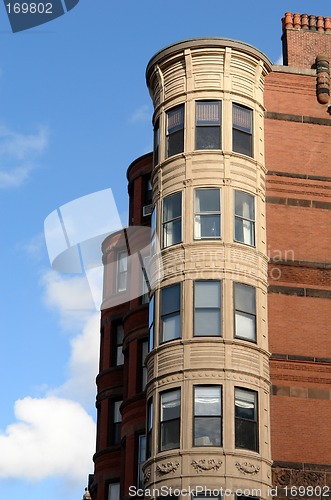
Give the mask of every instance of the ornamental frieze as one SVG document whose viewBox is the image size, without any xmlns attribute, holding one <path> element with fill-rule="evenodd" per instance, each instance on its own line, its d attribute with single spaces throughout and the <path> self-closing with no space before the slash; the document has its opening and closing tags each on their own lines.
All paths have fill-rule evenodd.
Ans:
<svg viewBox="0 0 331 500">
<path fill-rule="evenodd" d="M 193 466 L 197 473 L 205 471 L 216 471 L 221 467 L 222 463 L 221 461 L 216 462 L 215 459 L 211 459 L 207 460 L 206 459 L 202 459 L 197 461 L 196 460 L 192 461 L 191 464 Z"/>
<path fill-rule="evenodd" d="M 240 472 L 244 474 L 254 475 L 258 473 L 260 471 L 260 467 L 248 462 L 242 462 L 244 463 L 237 462 L 235 465 Z"/>
<path fill-rule="evenodd" d="M 168 463 L 163 463 L 159 465 L 157 465 L 156 470 L 157 474 L 161 475 L 165 475 L 170 473 L 171 472 L 175 472 L 179 466 L 179 462 L 166 462 Z"/>
</svg>

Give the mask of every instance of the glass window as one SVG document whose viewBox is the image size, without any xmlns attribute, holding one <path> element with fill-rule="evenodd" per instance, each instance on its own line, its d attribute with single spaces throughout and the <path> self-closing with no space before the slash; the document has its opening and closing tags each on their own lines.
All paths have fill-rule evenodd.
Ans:
<svg viewBox="0 0 331 500">
<path fill-rule="evenodd" d="M 138 438 L 138 457 L 137 462 L 138 468 L 137 487 L 140 488 L 144 488 L 144 477 L 142 468 L 144 463 L 146 459 L 146 435 L 139 435 Z"/>
<path fill-rule="evenodd" d="M 162 451 L 177 448 L 180 446 L 180 389 L 177 389 L 161 393 L 160 412 L 161 410 L 160 419 L 160 451 Z"/>
<path fill-rule="evenodd" d="M 237 104 L 233 104 L 233 151 L 252 157 L 253 156 L 252 149 L 252 110 L 245 107 Z"/>
<path fill-rule="evenodd" d="M 141 389 L 143 392 L 146 388 L 147 380 L 147 367 L 145 362 L 148 351 L 148 341 L 142 341 L 140 345 L 141 349 L 140 350 L 140 369 Z"/>
<path fill-rule="evenodd" d="M 121 440 L 121 426 L 122 418 L 120 410 L 120 407 L 122 403 L 122 400 L 115 400 L 111 401 L 111 420 L 110 445 L 119 445 Z"/>
<path fill-rule="evenodd" d="M 163 247 L 167 247 L 173 245 L 182 241 L 181 219 L 182 215 L 182 194 L 183 193 L 179 192 L 172 195 L 166 197 L 163 201 Z"/>
<path fill-rule="evenodd" d="M 160 136 L 159 119 L 157 119 L 155 123 L 154 130 L 154 145 L 153 152 L 154 150 L 153 159 L 153 166 L 156 166 L 159 162 L 159 152 Z"/>
<path fill-rule="evenodd" d="M 241 242 L 251 246 L 255 246 L 255 209 L 254 196 L 242 191 L 235 191 L 235 241 Z"/>
<path fill-rule="evenodd" d="M 127 252 L 123 251 L 118 253 L 117 260 L 117 292 L 121 292 L 126 290 L 127 286 Z"/>
<path fill-rule="evenodd" d="M 184 105 L 179 105 L 174 108 L 170 109 L 167 113 L 167 157 L 170 157 L 176 154 L 184 151 Z"/>
<path fill-rule="evenodd" d="M 149 351 L 153 350 L 154 344 L 154 299 L 154 295 L 153 295 L 150 300 L 149 305 Z"/>
<path fill-rule="evenodd" d="M 258 451 L 257 403 L 257 392 L 240 388 L 235 388 L 235 447 L 254 451 Z"/>
<path fill-rule="evenodd" d="M 208 386 L 200 386 L 194 388 L 194 446 L 222 446 L 222 389 L 219 385 L 214 387 Z"/>
<path fill-rule="evenodd" d="M 151 456 L 152 448 L 152 439 L 153 419 L 153 405 L 152 398 L 150 398 L 147 403 L 147 430 L 146 451 L 146 459 L 147 459 Z"/>
<path fill-rule="evenodd" d="M 124 364 L 123 344 L 124 338 L 124 332 L 123 325 L 121 324 L 118 324 L 114 325 L 114 342 L 113 355 L 114 363 L 112 363 L 116 366 L 119 366 Z"/>
<path fill-rule="evenodd" d="M 150 256 L 143 258 L 143 263 L 141 277 L 142 281 L 141 290 L 141 298 L 142 304 L 147 304 L 149 301 L 149 293 L 150 285 L 148 275 L 149 268 Z"/>
<path fill-rule="evenodd" d="M 234 287 L 235 295 L 235 336 L 244 339 L 256 341 L 256 289 L 251 286 L 239 283 L 235 283 Z"/>
<path fill-rule="evenodd" d="M 220 199 L 220 190 L 212 188 L 205 188 L 201 189 L 195 189 L 194 204 L 194 237 L 197 239 L 211 239 L 220 238 L 221 232 L 221 222 Z"/>
<path fill-rule="evenodd" d="M 116 483 L 110 483 L 108 486 L 108 500 L 119 500 L 120 496 L 120 483 L 118 482 Z"/>
<path fill-rule="evenodd" d="M 221 149 L 221 105 L 220 101 L 196 101 L 196 126 L 195 149 Z"/>
<path fill-rule="evenodd" d="M 151 236 L 150 253 L 151 258 L 156 252 L 156 206 L 155 206 L 152 212 L 151 219 Z"/>
<path fill-rule="evenodd" d="M 161 289 L 161 342 L 163 342 L 175 339 L 180 338 L 180 284 L 175 284 Z"/>
<path fill-rule="evenodd" d="M 221 335 L 221 285 L 220 281 L 195 281 L 194 286 L 194 336 L 217 336 Z"/>
</svg>

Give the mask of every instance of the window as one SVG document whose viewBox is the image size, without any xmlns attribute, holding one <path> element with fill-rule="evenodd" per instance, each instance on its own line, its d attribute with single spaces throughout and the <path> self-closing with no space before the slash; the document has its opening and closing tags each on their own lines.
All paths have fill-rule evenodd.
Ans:
<svg viewBox="0 0 331 500">
<path fill-rule="evenodd" d="M 121 324 L 115 324 L 114 327 L 114 334 L 113 339 L 114 343 L 113 352 L 113 365 L 115 366 L 119 366 L 124 364 L 124 357 L 123 350 L 124 332 L 123 325 Z"/>
<path fill-rule="evenodd" d="M 127 286 L 127 252 L 123 251 L 118 253 L 117 260 L 117 292 L 121 292 L 126 290 Z"/>
<path fill-rule="evenodd" d="M 163 288 L 161 291 L 161 342 L 163 342 L 179 338 L 180 336 L 180 284 L 176 284 Z"/>
<path fill-rule="evenodd" d="M 221 101 L 198 101 L 196 104 L 196 126 L 195 149 L 221 149 Z"/>
<path fill-rule="evenodd" d="M 151 257 L 155 254 L 157 249 L 156 246 L 156 206 L 155 206 L 152 212 L 151 219 L 151 238 L 150 251 L 150 255 Z"/>
<path fill-rule="evenodd" d="M 184 105 L 180 105 L 172 109 L 167 112 L 167 157 L 170 157 L 178 153 L 183 152 L 184 148 Z"/>
<path fill-rule="evenodd" d="M 149 305 L 149 351 L 151 351 L 153 349 L 154 345 L 154 295 L 153 295 L 150 300 Z"/>
<path fill-rule="evenodd" d="M 195 281 L 194 286 L 194 336 L 217 336 L 221 335 L 221 285 L 220 281 Z"/>
<path fill-rule="evenodd" d="M 114 400 L 110 402 L 111 408 L 111 419 L 110 426 L 111 424 L 110 435 L 110 445 L 119 445 L 121 440 L 121 426 L 122 418 L 120 410 L 120 407 L 122 403 L 122 400 Z"/>
<path fill-rule="evenodd" d="M 183 193 L 179 192 L 172 195 L 166 197 L 163 201 L 163 247 L 167 247 L 173 245 L 182 241 L 181 226 L 182 198 L 182 194 Z"/>
<path fill-rule="evenodd" d="M 120 483 L 118 482 L 116 483 L 110 483 L 108 486 L 108 499 L 106 500 L 119 500 L 120 496 Z"/>
<path fill-rule="evenodd" d="M 140 378 L 140 387 L 142 391 L 145 391 L 147 382 L 147 368 L 145 362 L 146 357 L 148 352 L 148 341 L 144 341 L 140 343 L 140 377 L 138 377 L 138 379 Z"/>
<path fill-rule="evenodd" d="M 159 119 L 157 119 L 155 123 L 154 130 L 154 136 L 153 159 L 153 166 L 156 166 L 159 162 L 159 152 L 160 136 Z"/>
<path fill-rule="evenodd" d="M 160 420 L 160 451 L 163 451 L 180 447 L 180 389 L 177 389 L 161 393 L 160 411 L 161 409 Z"/>
<path fill-rule="evenodd" d="M 257 419 L 257 392 L 240 388 L 235 388 L 235 447 L 254 451 L 258 451 Z"/>
<path fill-rule="evenodd" d="M 150 177 L 146 177 L 144 180 L 144 205 L 151 205 L 152 203 L 152 182 Z"/>
<path fill-rule="evenodd" d="M 138 452 L 137 467 L 138 471 L 137 478 L 137 487 L 140 488 L 144 488 L 144 477 L 142 467 L 146 459 L 146 435 L 139 435 L 138 438 Z"/>
<path fill-rule="evenodd" d="M 147 304 L 149 301 L 149 290 L 150 286 L 148 274 L 149 268 L 150 256 L 143 258 L 143 263 L 141 277 L 142 282 L 141 287 L 141 300 L 142 304 Z"/>
<path fill-rule="evenodd" d="M 234 285 L 235 298 L 234 296 L 235 304 L 235 335 L 236 337 L 248 340 L 256 341 L 256 291 L 254 287 L 236 282 Z"/>
<path fill-rule="evenodd" d="M 194 446 L 222 446 L 222 390 L 220 386 L 200 386 L 198 387 L 194 387 Z"/>
<path fill-rule="evenodd" d="M 152 398 L 150 398 L 147 403 L 147 428 L 146 449 L 146 459 L 147 459 L 151 456 L 152 448 L 152 439 L 153 419 L 153 405 Z"/>
<path fill-rule="evenodd" d="M 194 237 L 197 239 L 213 239 L 220 238 L 221 232 L 221 222 L 220 199 L 220 189 L 206 188 L 202 189 L 195 189 L 194 204 Z"/>
<path fill-rule="evenodd" d="M 249 194 L 242 191 L 235 191 L 235 241 L 241 242 L 251 246 L 255 246 L 255 217 L 254 196 Z"/>
<path fill-rule="evenodd" d="M 237 104 L 233 104 L 233 151 L 252 157 L 253 156 L 252 149 L 252 110 Z"/>
</svg>

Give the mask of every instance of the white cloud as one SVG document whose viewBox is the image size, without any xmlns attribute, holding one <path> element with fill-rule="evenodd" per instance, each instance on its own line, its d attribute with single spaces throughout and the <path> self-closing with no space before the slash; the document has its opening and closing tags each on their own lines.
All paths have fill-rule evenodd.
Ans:
<svg viewBox="0 0 331 500">
<path fill-rule="evenodd" d="M 145 122 L 150 122 L 151 120 L 152 112 L 149 105 L 142 105 L 134 111 L 129 120 L 130 123 Z"/>
<path fill-rule="evenodd" d="M 48 146 L 49 138 L 48 128 L 42 127 L 34 134 L 22 134 L 9 129 L 9 128 L 0 124 L 0 188 L 17 187 L 21 185 L 29 176 L 32 171 L 38 166 L 38 159 Z"/>
<path fill-rule="evenodd" d="M 283 55 L 281 54 L 278 58 L 274 64 L 277 65 L 283 65 Z"/>
<path fill-rule="evenodd" d="M 72 481 L 81 482 L 82 475 L 91 470 L 92 466 L 91 459 L 94 451 L 95 435 L 95 425 L 92 419 L 78 403 L 71 401 L 54 397 L 50 397 L 38 399 L 27 397 L 15 402 L 15 416 L 18 421 L 8 426 L 5 433 L 0 436 L 0 478 L 17 478 L 36 481 L 52 476 L 61 476 Z"/>
<path fill-rule="evenodd" d="M 16 401 L 14 410 L 16 421 L 8 426 L 0 435 L 0 478 L 34 481 L 41 481 L 51 477 L 55 477 L 65 482 L 70 482 L 79 486 L 93 468 L 92 458 L 95 451 L 95 422 L 87 409 L 94 407 L 96 389 L 95 380 L 98 368 L 99 334 L 99 313 L 91 309 L 92 302 L 86 279 L 80 276 L 63 277 L 54 271 L 44 273 L 42 279 L 46 305 L 58 312 L 60 323 L 64 329 L 71 332 L 71 355 L 68 364 L 68 378 L 60 387 L 50 388 L 45 385 L 38 388 L 39 398 L 28 397 Z"/>
</svg>

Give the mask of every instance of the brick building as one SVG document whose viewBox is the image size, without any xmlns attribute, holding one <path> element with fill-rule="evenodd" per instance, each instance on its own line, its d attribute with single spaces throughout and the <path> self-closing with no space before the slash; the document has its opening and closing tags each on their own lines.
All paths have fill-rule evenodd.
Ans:
<svg viewBox="0 0 331 500">
<path fill-rule="evenodd" d="M 283 22 L 283 65 L 274 66 L 261 51 L 244 43 L 222 38 L 192 39 L 172 45 L 158 52 L 147 65 L 146 80 L 154 105 L 154 152 L 135 160 L 128 168 L 129 228 L 107 238 L 103 244 L 105 272 L 97 403 L 98 419 L 94 479 L 90 489 L 94 500 L 116 500 L 130 497 L 137 487 L 154 490 L 153 498 L 183 490 L 205 487 L 220 497 L 220 487 L 229 490 L 229 498 L 312 497 L 331 496 L 331 434 L 328 427 L 331 410 L 331 180 L 330 167 L 331 145 L 330 88 L 331 18 L 286 13 Z M 152 223 L 152 236 L 160 240 L 163 275 L 148 292 L 149 283 L 130 270 L 133 255 L 137 253 L 141 264 L 147 261 L 151 278 L 156 269 L 155 258 L 146 251 L 146 232 Z"/>
</svg>

